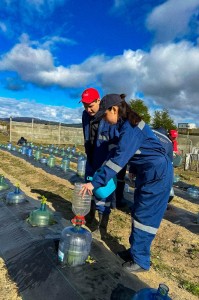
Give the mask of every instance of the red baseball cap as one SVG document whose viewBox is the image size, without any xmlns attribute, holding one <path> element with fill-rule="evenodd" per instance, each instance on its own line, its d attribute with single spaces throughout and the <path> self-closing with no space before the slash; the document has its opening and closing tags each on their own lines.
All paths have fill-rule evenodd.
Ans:
<svg viewBox="0 0 199 300">
<path fill-rule="evenodd" d="M 89 88 L 83 91 L 82 96 L 81 95 L 82 99 L 79 101 L 87 104 L 89 104 L 98 99 L 100 99 L 100 96 L 97 90 L 93 88 Z"/>
</svg>

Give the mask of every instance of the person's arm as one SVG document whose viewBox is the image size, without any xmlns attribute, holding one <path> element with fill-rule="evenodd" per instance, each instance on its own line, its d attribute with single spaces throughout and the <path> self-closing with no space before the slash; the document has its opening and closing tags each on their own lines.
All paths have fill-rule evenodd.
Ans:
<svg viewBox="0 0 199 300">
<path fill-rule="evenodd" d="M 109 180 L 115 176 L 128 162 L 131 157 L 133 156 L 140 147 L 144 139 L 144 137 L 143 133 L 139 128 L 138 126 L 133 127 L 128 123 L 130 122 L 126 122 L 123 126 L 120 132 L 120 135 L 118 144 L 115 153 L 115 155 L 111 158 L 102 166 L 94 177 L 92 184 L 94 188 L 97 188 L 101 186 L 105 186 Z"/>
</svg>

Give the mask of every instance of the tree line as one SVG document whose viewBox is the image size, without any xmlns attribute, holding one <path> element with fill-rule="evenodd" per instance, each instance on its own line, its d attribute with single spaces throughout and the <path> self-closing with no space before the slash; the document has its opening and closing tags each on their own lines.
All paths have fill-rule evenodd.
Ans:
<svg viewBox="0 0 199 300">
<path fill-rule="evenodd" d="M 167 109 L 157 110 L 155 111 L 153 116 L 150 115 L 148 107 L 145 104 L 143 100 L 139 99 L 131 99 L 129 103 L 130 107 L 137 113 L 138 113 L 143 120 L 153 128 L 158 128 L 162 127 L 169 131 L 169 130 L 173 129 L 177 129 L 176 124 L 175 126 L 174 120 L 170 117 L 169 112 Z"/>
</svg>

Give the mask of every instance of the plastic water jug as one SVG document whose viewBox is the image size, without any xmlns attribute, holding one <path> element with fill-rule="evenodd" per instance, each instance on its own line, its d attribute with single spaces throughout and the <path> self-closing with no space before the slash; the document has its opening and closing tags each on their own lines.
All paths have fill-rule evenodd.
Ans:
<svg viewBox="0 0 199 300">
<path fill-rule="evenodd" d="M 57 154 L 59 151 L 59 149 L 60 148 L 56 147 L 53 152 L 53 153 Z"/>
<path fill-rule="evenodd" d="M 9 204 L 17 204 L 25 202 L 26 200 L 25 194 L 20 190 L 19 186 L 16 186 L 14 192 L 9 192 L 6 197 L 6 203 Z"/>
<path fill-rule="evenodd" d="M 187 194 L 188 192 L 189 196 L 195 199 L 199 199 L 199 189 L 198 189 L 194 187 L 191 187 L 187 189 Z"/>
<path fill-rule="evenodd" d="M 64 228 L 64 229 L 61 234 L 58 251 L 58 261 L 63 265 L 76 266 L 84 264 L 86 259 L 87 259 L 90 251 L 92 239 L 92 235 L 91 234 L 87 229 L 83 228 L 80 226 L 71 226 Z"/>
<path fill-rule="evenodd" d="M 21 149 L 21 154 L 25 155 L 26 153 L 26 148 L 27 150 L 26 146 L 22 146 Z"/>
<path fill-rule="evenodd" d="M 31 212 L 29 217 L 28 219 L 29 223 L 33 226 L 38 226 L 42 227 L 47 226 L 53 224 L 54 220 L 53 219 L 53 215 L 50 211 L 46 209 L 46 200 L 47 200 L 43 195 L 42 197 L 41 206 L 40 208 L 35 210 Z"/>
<path fill-rule="evenodd" d="M 133 296 L 132 300 L 172 300 L 168 295 L 169 289 L 166 285 L 162 284 L 160 284 L 158 289 L 146 288 L 139 291 Z"/>
<path fill-rule="evenodd" d="M 26 149 L 26 153 L 28 157 L 31 157 L 33 155 L 33 151 L 31 147 L 29 147 Z"/>
<path fill-rule="evenodd" d="M 174 184 L 175 183 L 179 182 L 181 178 L 180 177 L 179 175 L 174 175 L 173 180 Z"/>
<path fill-rule="evenodd" d="M 68 169 L 70 169 L 70 159 L 68 157 L 64 157 L 62 160 L 61 165 L 62 170 L 65 172 L 67 172 Z"/>
<path fill-rule="evenodd" d="M 48 158 L 47 161 L 47 165 L 51 168 L 55 166 L 55 156 L 51 154 Z"/>
<path fill-rule="evenodd" d="M 77 167 L 77 173 L 80 177 L 84 177 L 85 173 L 86 162 L 86 158 L 84 156 L 80 155 L 78 158 Z"/>
<path fill-rule="evenodd" d="M 94 189 L 93 192 L 97 198 L 102 199 L 106 198 L 116 189 L 117 185 L 117 180 L 116 176 L 114 177 L 108 181 L 108 183 L 104 186 Z M 95 175 L 96 176 L 101 172 L 100 168 L 99 171 L 96 172 L 93 177 L 88 176 L 87 179 L 91 181 L 95 179 Z"/>
<path fill-rule="evenodd" d="M 60 153 L 61 157 L 64 157 L 66 154 L 65 150 L 63 148 Z"/>
<path fill-rule="evenodd" d="M 40 150 L 36 150 L 34 156 L 35 160 L 38 160 L 36 161 L 40 160 L 41 156 L 41 151 Z"/>
<path fill-rule="evenodd" d="M 76 152 L 76 147 L 74 145 L 71 150 L 72 155 L 74 155 Z"/>
<path fill-rule="evenodd" d="M 91 195 L 85 194 L 83 198 L 82 195 L 79 195 L 80 192 L 82 187 L 82 183 L 75 183 L 74 188 L 72 200 L 72 210 L 75 215 L 80 216 L 84 216 L 88 214 L 90 210 L 91 204 Z"/>
<path fill-rule="evenodd" d="M 4 176 L 2 175 L 0 175 L 0 192 L 3 191 L 7 190 L 8 188 L 9 190 L 9 185 L 8 184 L 4 182 Z"/>
<path fill-rule="evenodd" d="M 69 147 L 68 146 L 66 150 L 68 154 L 71 152 L 71 148 Z"/>
<path fill-rule="evenodd" d="M 45 157 L 41 157 L 40 159 L 40 163 L 45 164 L 47 163 L 47 158 Z"/>
<path fill-rule="evenodd" d="M 12 144 L 10 143 L 8 143 L 7 148 L 9 151 L 11 150 L 12 146 Z"/>
</svg>

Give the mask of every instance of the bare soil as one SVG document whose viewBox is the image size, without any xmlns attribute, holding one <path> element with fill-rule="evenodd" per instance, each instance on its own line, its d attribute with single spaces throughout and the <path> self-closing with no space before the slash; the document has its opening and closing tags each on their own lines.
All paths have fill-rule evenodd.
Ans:
<svg viewBox="0 0 199 300">
<path fill-rule="evenodd" d="M 198 299 L 199 291 L 199 267 L 199 236 L 183 227 L 168 221 L 164 219 L 162 222 L 152 246 L 152 254 L 151 258 L 152 264 L 150 271 L 145 273 L 139 273 L 138 277 L 152 287 L 157 288 L 160 282 L 168 285 L 170 289 L 170 297 L 175 300 L 194 300 Z M 73 215 L 71 209 L 71 199 L 73 187 L 69 182 L 56 176 L 48 174 L 39 168 L 36 168 L 22 159 L 14 157 L 9 153 L 4 152 L 0 150 L 0 172 L 14 184 L 19 183 L 22 190 L 27 194 L 35 199 L 39 199 L 42 194 L 48 198 L 48 204 L 52 209 L 62 212 L 65 219 L 71 219 Z M 102 242 L 114 253 L 129 247 L 128 237 L 129 238 L 131 223 L 130 211 L 128 208 L 122 211 L 116 209 L 112 211 L 110 218 L 108 229 L 108 237 Z M 0 259 L 0 300 L 20 300 L 21 298 L 18 294 L 17 286 L 10 279 L 2 259 Z M 196 214 L 199 210 L 197 203 L 193 203 L 176 196 L 172 202 L 173 207 L 178 207 Z M 185 173 L 182 169 L 178 169 L 179 174 L 183 175 L 186 182 L 199 186 L 199 174 L 192 172 Z"/>
</svg>

